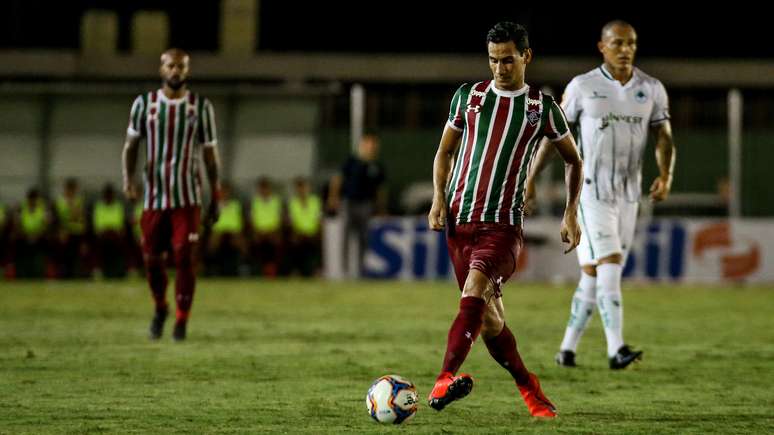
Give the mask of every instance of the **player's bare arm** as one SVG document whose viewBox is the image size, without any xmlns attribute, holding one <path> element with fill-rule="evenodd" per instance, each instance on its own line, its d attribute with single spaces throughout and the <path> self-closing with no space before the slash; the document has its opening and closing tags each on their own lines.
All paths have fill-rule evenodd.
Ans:
<svg viewBox="0 0 774 435">
<path fill-rule="evenodd" d="M 127 199 L 132 200 L 136 199 L 138 195 L 137 189 L 134 180 L 134 176 L 136 168 L 136 162 L 139 148 L 140 138 L 139 136 L 127 135 L 124 145 L 122 155 L 123 191 Z"/>
<path fill-rule="evenodd" d="M 524 211 L 527 216 L 531 215 L 535 208 L 536 204 L 536 182 L 539 175 L 545 167 L 550 159 L 554 157 L 555 151 L 555 147 L 551 144 L 549 140 L 544 138 L 540 143 L 537 151 L 531 163 L 530 170 L 526 183 L 525 194 Z"/>
<path fill-rule="evenodd" d="M 207 215 L 207 219 L 210 224 L 214 224 L 219 219 L 219 205 L 217 200 L 220 192 L 219 169 L 220 164 L 218 152 L 216 146 L 205 146 L 203 150 L 203 159 L 212 195 L 209 208 Z"/>
<path fill-rule="evenodd" d="M 673 171 L 675 162 L 676 154 L 670 122 L 668 120 L 659 124 L 653 128 L 656 138 L 655 154 L 659 170 L 659 175 L 653 182 L 650 188 L 650 199 L 654 202 L 664 201 L 668 196 L 670 192 L 673 178 Z"/>
<path fill-rule="evenodd" d="M 582 162 L 576 144 L 572 135 L 568 135 L 563 138 L 552 143 L 565 163 L 565 181 L 567 188 L 567 197 L 564 215 L 560 230 L 562 241 L 569 244 L 565 254 L 570 252 L 577 247 L 580 241 L 581 232 L 577 220 L 577 211 L 582 183 Z"/>
<path fill-rule="evenodd" d="M 441 140 L 434 160 L 433 169 L 433 178 L 434 192 L 432 204 L 428 217 L 429 227 L 435 231 L 442 231 L 446 223 L 447 214 L 446 193 L 446 188 L 449 178 L 453 156 L 461 138 L 462 132 L 446 126 L 443 132 Z"/>
</svg>

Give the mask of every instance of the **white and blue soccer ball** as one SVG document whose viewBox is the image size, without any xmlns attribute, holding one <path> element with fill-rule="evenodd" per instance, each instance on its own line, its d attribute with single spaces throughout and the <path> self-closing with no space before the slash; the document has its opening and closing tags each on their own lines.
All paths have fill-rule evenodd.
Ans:
<svg viewBox="0 0 774 435">
<path fill-rule="evenodd" d="M 368 390 L 366 398 L 366 403 L 369 414 L 375 421 L 382 423 L 400 424 L 412 418 L 416 414 L 418 403 L 418 398 L 416 388 L 412 382 L 397 375 L 387 375 L 376 379 Z"/>
</svg>

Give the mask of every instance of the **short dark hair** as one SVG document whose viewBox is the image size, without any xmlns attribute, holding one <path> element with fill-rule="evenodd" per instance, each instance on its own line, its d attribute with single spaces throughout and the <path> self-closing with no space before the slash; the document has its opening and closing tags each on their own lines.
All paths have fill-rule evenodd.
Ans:
<svg viewBox="0 0 774 435">
<path fill-rule="evenodd" d="M 519 52 L 522 53 L 529 48 L 528 32 L 523 25 L 507 21 L 503 21 L 496 24 L 490 29 L 487 35 L 487 43 L 504 43 L 510 41 L 514 42 Z"/>
<path fill-rule="evenodd" d="M 600 40 L 604 39 L 606 33 L 611 29 L 616 26 L 628 27 L 634 30 L 634 27 L 629 23 L 623 20 L 619 19 L 615 19 L 606 23 L 602 28 L 601 33 Z"/>
</svg>

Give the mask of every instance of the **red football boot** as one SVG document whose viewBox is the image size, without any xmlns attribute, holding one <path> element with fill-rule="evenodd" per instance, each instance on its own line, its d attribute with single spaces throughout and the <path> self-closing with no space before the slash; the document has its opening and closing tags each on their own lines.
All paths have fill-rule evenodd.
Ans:
<svg viewBox="0 0 774 435">
<path fill-rule="evenodd" d="M 470 393 L 473 387 L 473 380 L 471 376 L 467 374 L 462 374 L 455 376 L 447 372 L 438 377 L 434 386 L 429 396 L 428 401 L 429 406 L 439 411 L 452 402 L 465 397 Z"/>
</svg>

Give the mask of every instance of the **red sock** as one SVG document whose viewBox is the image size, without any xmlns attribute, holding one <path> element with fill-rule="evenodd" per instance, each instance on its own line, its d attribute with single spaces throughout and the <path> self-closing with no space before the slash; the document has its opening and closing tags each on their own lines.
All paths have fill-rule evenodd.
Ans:
<svg viewBox="0 0 774 435">
<path fill-rule="evenodd" d="M 192 304 L 195 286 L 195 276 L 193 268 L 192 253 L 190 248 L 183 248 L 175 251 L 176 273 L 175 285 L 176 301 L 177 305 L 176 318 L 179 322 L 184 322 L 188 319 Z"/>
<path fill-rule="evenodd" d="M 162 259 L 148 259 L 146 262 L 146 277 L 150 287 L 156 310 L 161 310 L 167 308 L 166 295 L 166 290 L 168 282 L 167 276 Z"/>
<path fill-rule="evenodd" d="M 504 325 L 501 333 L 497 336 L 484 340 L 491 356 L 504 368 L 510 373 L 518 385 L 526 385 L 529 381 L 529 374 L 523 362 L 517 349 L 516 341 L 507 325 Z"/>
<path fill-rule="evenodd" d="M 446 353 L 444 359 L 442 372 L 447 373 L 455 374 L 464 361 L 481 330 L 486 303 L 483 299 L 475 297 L 463 297 L 460 301 L 459 313 L 453 322 L 448 334 Z"/>
</svg>

